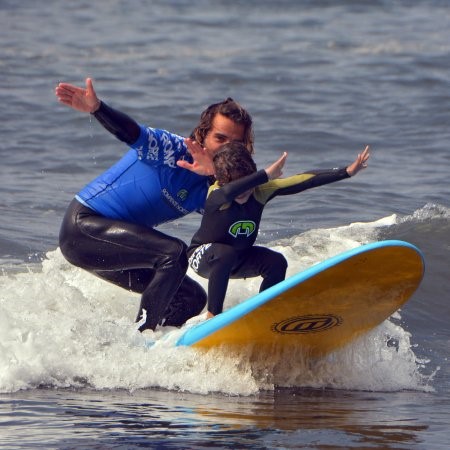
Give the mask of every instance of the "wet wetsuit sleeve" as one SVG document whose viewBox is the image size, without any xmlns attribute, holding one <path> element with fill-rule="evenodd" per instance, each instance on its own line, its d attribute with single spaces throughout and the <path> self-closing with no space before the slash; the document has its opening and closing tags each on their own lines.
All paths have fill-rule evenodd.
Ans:
<svg viewBox="0 0 450 450">
<path fill-rule="evenodd" d="M 136 142 L 140 135 L 141 130 L 139 125 L 132 118 L 125 114 L 110 107 L 102 101 L 99 108 L 93 115 L 99 122 L 102 126 L 114 135 L 120 140 L 130 145 Z"/>
<path fill-rule="evenodd" d="M 225 203 L 230 202 L 237 196 L 250 189 L 267 182 L 268 178 L 267 174 L 265 170 L 260 170 L 252 174 L 233 181 L 219 188 L 212 187 L 208 196 L 208 208 L 210 207 L 213 209 L 219 207 Z"/>
<path fill-rule="evenodd" d="M 308 189 L 339 181 L 350 177 L 345 168 L 338 168 L 340 169 L 318 170 L 310 171 L 306 173 L 296 175 L 281 179 L 272 180 L 259 187 L 255 195 L 258 201 L 264 204 L 266 203 L 276 196 L 281 195 L 289 195 L 298 193 Z"/>
</svg>

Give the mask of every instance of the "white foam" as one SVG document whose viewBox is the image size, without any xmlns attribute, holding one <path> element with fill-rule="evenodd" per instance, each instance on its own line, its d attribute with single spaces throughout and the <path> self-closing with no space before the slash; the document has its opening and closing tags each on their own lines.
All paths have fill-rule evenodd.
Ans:
<svg viewBox="0 0 450 450">
<path fill-rule="evenodd" d="M 23 269 L 21 273 L 4 272 L 0 279 L 0 392 L 12 392 L 44 385 L 59 387 L 92 387 L 98 389 L 137 389 L 155 387 L 188 391 L 197 393 L 220 392 L 232 395 L 248 395 L 277 386 L 306 386 L 377 390 L 427 389 L 427 382 L 420 374 L 420 365 L 411 348 L 408 332 L 388 321 L 351 345 L 323 359 L 311 361 L 300 355 L 261 355 L 250 347 L 237 355 L 217 349 L 205 353 L 186 347 L 174 347 L 181 331 L 177 329 L 158 329 L 150 339 L 137 332 L 134 321 L 140 296 L 125 291 L 68 264 L 59 251 L 48 252 L 42 264 Z M 271 246 L 285 255 L 289 263 L 289 275 L 341 252 L 376 239 L 379 228 L 393 225 L 397 220 L 394 215 L 372 223 L 358 223 L 331 229 L 319 229 L 276 242 Z M 225 306 L 227 308 L 258 292 L 260 279 L 231 280 Z M 388 336 L 394 336 L 395 346 L 387 346 Z M 207 281 L 197 278 L 205 287 Z"/>
<path fill-rule="evenodd" d="M 411 215 L 406 216 L 399 221 L 402 222 L 422 222 L 434 219 L 446 219 L 450 218 L 450 208 L 442 205 L 431 203 L 427 203 L 424 207 L 417 210 Z"/>
</svg>

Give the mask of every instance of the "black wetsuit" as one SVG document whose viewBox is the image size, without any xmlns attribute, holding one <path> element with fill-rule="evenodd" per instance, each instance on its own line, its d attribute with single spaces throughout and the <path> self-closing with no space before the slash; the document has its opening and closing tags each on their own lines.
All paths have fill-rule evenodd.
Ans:
<svg viewBox="0 0 450 450">
<path fill-rule="evenodd" d="M 283 255 L 267 248 L 254 245 L 256 239 L 263 210 L 267 202 L 276 196 L 294 194 L 315 187 L 341 180 L 349 177 L 346 168 L 309 172 L 282 179 L 268 181 L 266 172 L 261 170 L 253 174 L 234 181 L 220 187 L 216 184 L 210 188 L 205 206 L 205 210 L 200 227 L 194 236 L 188 249 L 189 263 L 193 270 L 201 276 L 209 279 L 208 288 L 208 311 L 215 315 L 222 311 L 229 279 L 263 276 L 260 292 L 285 279 L 287 263 Z M 256 188 L 245 204 L 239 204 L 234 200 L 238 195 L 252 188 Z"/>
<path fill-rule="evenodd" d="M 152 228 L 159 223 L 177 218 L 195 210 L 202 210 L 209 183 L 207 177 L 201 177 L 176 165 L 176 159 L 189 158 L 182 138 L 162 130 L 155 130 L 141 126 L 128 116 L 111 108 L 102 102 L 101 107 L 94 115 L 102 125 L 119 139 L 133 147 L 121 160 L 80 191 L 67 210 L 60 232 L 60 249 L 68 261 L 124 288 L 142 294 L 137 321 L 143 320 L 139 330 L 155 328 L 157 324 L 180 326 L 189 318 L 200 313 L 206 303 L 206 294 L 199 284 L 185 275 L 188 266 L 185 242 Z"/>
</svg>

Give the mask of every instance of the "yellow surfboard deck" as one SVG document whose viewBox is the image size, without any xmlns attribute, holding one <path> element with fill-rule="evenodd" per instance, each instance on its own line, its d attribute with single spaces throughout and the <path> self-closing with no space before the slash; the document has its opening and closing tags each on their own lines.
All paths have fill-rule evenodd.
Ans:
<svg viewBox="0 0 450 450">
<path fill-rule="evenodd" d="M 424 271 L 424 262 L 420 251 L 412 245 L 402 241 L 382 241 L 357 248 L 344 253 L 293 276 L 273 287 L 213 318 L 186 331 L 176 345 L 190 345 L 206 349 L 218 346 L 240 347 L 251 344 L 266 349 L 296 347 L 313 356 L 323 355 L 343 346 L 380 324 L 397 310 L 410 298 L 421 282 Z"/>
</svg>

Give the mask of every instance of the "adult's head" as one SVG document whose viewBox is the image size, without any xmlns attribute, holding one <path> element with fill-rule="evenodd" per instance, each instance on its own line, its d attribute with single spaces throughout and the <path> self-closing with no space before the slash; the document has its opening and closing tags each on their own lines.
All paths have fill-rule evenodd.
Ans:
<svg viewBox="0 0 450 450">
<path fill-rule="evenodd" d="M 213 154 L 217 152 L 221 146 L 230 142 L 235 141 L 241 142 L 252 155 L 253 149 L 254 136 L 251 116 L 245 109 L 231 98 L 228 98 L 221 102 L 210 105 L 207 109 L 202 112 L 198 126 L 192 132 L 191 137 Z"/>
<path fill-rule="evenodd" d="M 219 185 L 224 185 L 232 181 L 251 174 L 257 171 L 256 165 L 250 153 L 245 145 L 237 141 L 233 141 L 222 146 L 213 157 L 213 163 L 215 171 L 215 177 Z"/>
</svg>

